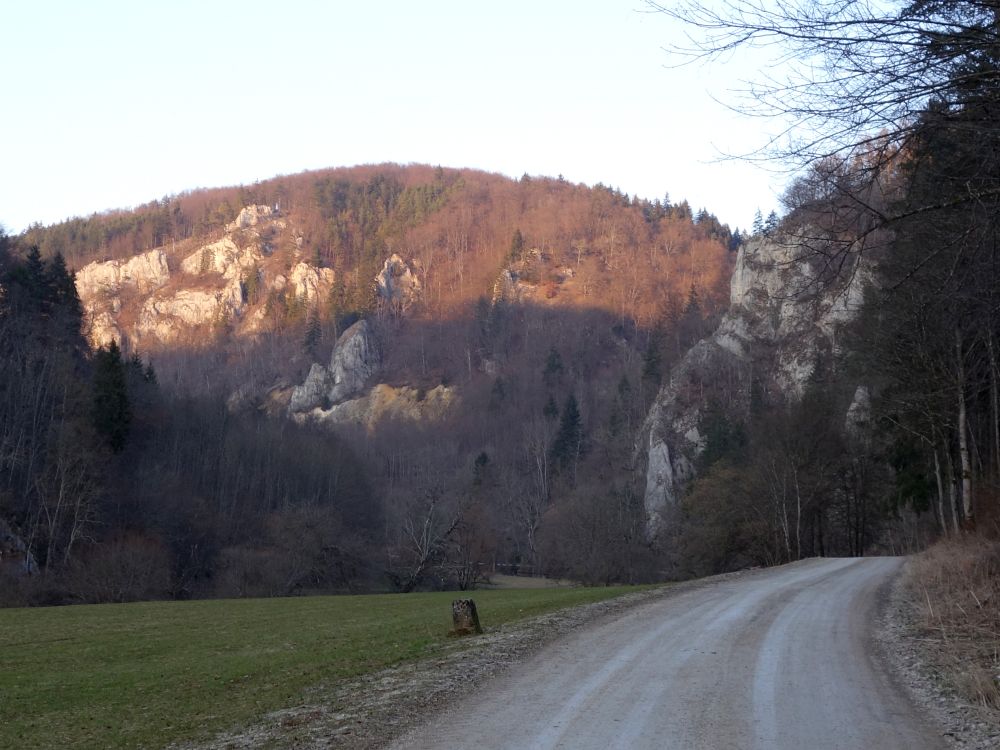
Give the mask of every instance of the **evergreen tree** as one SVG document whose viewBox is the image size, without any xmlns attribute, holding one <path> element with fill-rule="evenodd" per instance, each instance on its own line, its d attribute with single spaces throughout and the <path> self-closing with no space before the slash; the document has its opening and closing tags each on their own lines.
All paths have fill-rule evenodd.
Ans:
<svg viewBox="0 0 1000 750">
<path fill-rule="evenodd" d="M 511 242 L 509 256 L 510 263 L 514 263 L 522 259 L 524 248 L 524 238 L 519 228 L 515 230 Z"/>
<path fill-rule="evenodd" d="M 648 345 L 643 357 L 642 379 L 652 385 L 654 389 L 658 387 L 662 380 L 662 348 L 665 336 L 662 326 L 659 322 L 651 331 Z M 626 379 L 624 383 L 628 384 Z"/>
<path fill-rule="evenodd" d="M 768 216 L 763 231 L 765 235 L 769 235 L 778 229 L 779 222 L 779 218 L 776 212 L 773 209 Z"/>
<path fill-rule="evenodd" d="M 305 351 L 312 356 L 315 356 L 318 347 L 322 339 L 322 329 L 319 318 L 318 312 L 314 306 L 308 313 L 303 343 Z"/>
<path fill-rule="evenodd" d="M 764 231 L 764 227 L 763 218 L 760 209 L 757 209 L 754 216 L 752 227 L 752 236 L 760 236 Z"/>
<path fill-rule="evenodd" d="M 744 239 L 738 227 L 733 233 L 728 244 L 728 250 L 731 252 L 736 252 L 743 243 Z"/>
<path fill-rule="evenodd" d="M 575 395 L 571 393 L 567 398 L 563 408 L 559 428 L 552 445 L 551 456 L 555 464 L 564 469 L 577 459 L 582 450 L 583 434 L 583 426 Z"/>
<path fill-rule="evenodd" d="M 95 355 L 93 383 L 92 417 L 95 429 L 105 440 L 113 452 L 120 453 L 124 448 L 128 435 L 132 417 L 127 388 L 126 369 L 117 343 L 112 340 L 108 347 L 99 349 Z"/>
</svg>

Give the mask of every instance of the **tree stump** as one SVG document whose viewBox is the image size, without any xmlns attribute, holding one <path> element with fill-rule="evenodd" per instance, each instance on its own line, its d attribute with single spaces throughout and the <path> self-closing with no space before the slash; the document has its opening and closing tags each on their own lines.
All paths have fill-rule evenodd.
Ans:
<svg viewBox="0 0 1000 750">
<path fill-rule="evenodd" d="M 475 603 L 473 599 L 459 599 L 452 602 L 453 626 L 452 635 L 458 636 L 483 633 Z"/>
</svg>

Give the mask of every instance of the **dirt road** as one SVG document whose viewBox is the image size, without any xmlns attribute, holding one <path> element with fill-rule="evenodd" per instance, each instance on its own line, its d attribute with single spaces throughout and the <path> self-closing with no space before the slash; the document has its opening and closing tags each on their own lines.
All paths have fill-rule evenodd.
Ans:
<svg viewBox="0 0 1000 750">
<path fill-rule="evenodd" d="M 902 563 L 898 558 L 810 560 L 711 585 L 648 604 L 560 640 L 469 699 L 398 741 L 393 747 L 402 750 L 465 748 L 566 748 L 570 750 L 658 748 L 844 750 L 922 749 L 943 747 L 937 732 L 924 722 L 890 678 L 874 652 L 871 635 L 880 595 Z"/>
</svg>

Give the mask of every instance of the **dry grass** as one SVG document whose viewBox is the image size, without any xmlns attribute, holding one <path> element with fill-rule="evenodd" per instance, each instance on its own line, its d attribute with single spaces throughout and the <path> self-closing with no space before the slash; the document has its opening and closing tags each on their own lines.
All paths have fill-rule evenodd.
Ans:
<svg viewBox="0 0 1000 750">
<path fill-rule="evenodd" d="M 941 541 L 915 559 L 909 569 L 908 585 L 922 619 L 919 624 L 923 629 L 934 665 L 959 694 L 970 701 L 989 708 L 1000 710 L 1000 541 L 976 535 L 967 535 L 960 538 Z"/>
</svg>

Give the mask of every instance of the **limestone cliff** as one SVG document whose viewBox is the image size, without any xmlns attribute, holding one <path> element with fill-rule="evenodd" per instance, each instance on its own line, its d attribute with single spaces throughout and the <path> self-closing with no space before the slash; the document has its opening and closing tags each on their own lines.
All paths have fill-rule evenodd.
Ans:
<svg viewBox="0 0 1000 750">
<path fill-rule="evenodd" d="M 381 367 L 382 359 L 380 346 L 372 324 L 363 318 L 347 329 L 339 338 L 332 353 L 329 368 L 314 362 L 304 383 L 293 390 L 289 407 L 292 414 L 310 411 L 317 408 L 326 409 L 361 393 L 367 382 Z"/>
<path fill-rule="evenodd" d="M 238 336 L 252 336 L 267 328 L 266 299 L 269 292 L 312 305 L 325 301 L 336 279 L 333 269 L 316 267 L 302 259 L 302 238 L 275 209 L 262 205 L 244 206 L 234 221 L 226 225 L 222 238 L 199 244 L 192 241 L 155 249 L 129 259 L 93 262 L 76 273 L 76 284 L 85 312 L 88 339 L 94 347 L 125 339 L 145 350 L 181 344 L 194 345 L 210 340 L 212 332 L 222 325 Z M 251 298 L 249 288 L 266 291 Z M 283 254 L 274 252 L 277 246 L 284 248 Z"/>
<path fill-rule="evenodd" d="M 393 254 L 385 261 L 381 270 L 375 277 L 375 287 L 379 297 L 393 309 L 402 312 L 408 311 L 421 297 L 422 289 L 420 280 L 407 263 L 398 254 Z"/>
<path fill-rule="evenodd" d="M 777 234 L 752 239 L 740 248 L 731 283 L 730 307 L 713 334 L 697 343 L 674 368 L 648 413 L 637 448 L 646 461 L 645 505 L 652 527 L 659 525 L 665 512 L 672 508 L 683 485 L 692 478 L 697 458 L 705 446 L 702 422 L 710 403 L 741 419 L 748 413 L 752 382 L 771 403 L 800 400 L 820 358 L 836 352 L 839 328 L 856 317 L 871 275 L 865 266 L 856 266 L 837 279 L 821 280 L 816 262 L 816 241 L 811 237 L 807 251 L 802 234 Z"/>
</svg>

